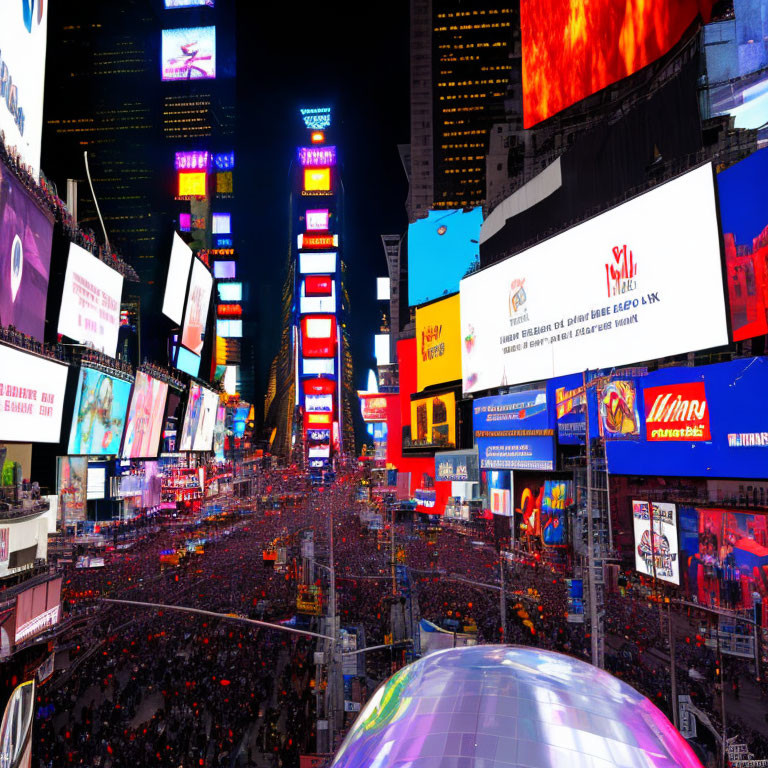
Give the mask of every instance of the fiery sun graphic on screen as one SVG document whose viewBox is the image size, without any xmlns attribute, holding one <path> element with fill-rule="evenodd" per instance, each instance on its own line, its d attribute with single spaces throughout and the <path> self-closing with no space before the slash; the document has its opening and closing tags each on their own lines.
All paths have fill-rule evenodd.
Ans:
<svg viewBox="0 0 768 768">
<path fill-rule="evenodd" d="M 715 0 L 564 0 L 521 0 L 523 74 L 524 126 L 528 128 L 597 91 L 641 69 L 669 51 L 699 14 L 707 21 Z"/>
</svg>

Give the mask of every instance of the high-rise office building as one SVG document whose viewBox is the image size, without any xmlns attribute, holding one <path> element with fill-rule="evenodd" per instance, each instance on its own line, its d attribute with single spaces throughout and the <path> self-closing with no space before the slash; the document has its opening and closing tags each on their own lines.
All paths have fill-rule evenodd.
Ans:
<svg viewBox="0 0 768 768">
<path fill-rule="evenodd" d="M 409 216 L 412 221 L 426 216 L 429 209 L 450 209 L 474 207 L 482 203 L 485 197 L 485 160 L 491 127 L 503 117 L 505 99 L 510 78 L 513 32 L 518 26 L 519 4 L 512 0 L 479 2 L 466 0 L 411 0 L 411 180 Z"/>
</svg>

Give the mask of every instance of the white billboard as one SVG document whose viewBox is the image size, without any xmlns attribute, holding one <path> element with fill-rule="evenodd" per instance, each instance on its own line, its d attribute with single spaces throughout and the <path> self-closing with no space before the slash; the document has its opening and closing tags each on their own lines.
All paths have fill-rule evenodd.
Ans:
<svg viewBox="0 0 768 768">
<path fill-rule="evenodd" d="M 176 232 L 174 234 L 166 285 L 163 302 L 162 313 L 179 326 L 182 321 L 187 284 L 192 260 L 192 250 Z"/>
<path fill-rule="evenodd" d="M 463 279 L 460 288 L 463 392 L 474 392 L 594 369 L 607 368 L 728 344 L 719 237 L 712 168 L 708 163 L 511 258 Z"/>
<path fill-rule="evenodd" d="M 118 339 L 123 276 L 78 245 L 71 242 L 69 252 L 57 332 L 106 354 L 111 357 L 115 356 Z"/>
<path fill-rule="evenodd" d="M 212 275 L 199 259 L 195 259 L 193 264 L 189 290 L 182 331 L 181 344 L 196 355 L 201 355 L 203 348 L 213 281 Z"/>
<path fill-rule="evenodd" d="M 6 147 L 17 149 L 23 162 L 31 166 L 34 177 L 39 175 L 43 113 L 44 82 L 46 53 L 48 3 L 43 0 L 24 0 L 0 3 L 0 132 L 4 133 Z"/>
<path fill-rule="evenodd" d="M 336 252 L 300 252 L 299 257 L 301 274 L 314 274 L 328 275 L 336 273 Z"/>
<path fill-rule="evenodd" d="M 679 568 L 679 554 L 675 503 L 653 503 L 650 513 L 648 501 L 632 501 L 635 554 L 635 568 L 638 572 L 676 585 L 680 585 Z"/>
<path fill-rule="evenodd" d="M 0 441 L 57 443 L 60 438 L 63 405 L 68 369 L 66 365 L 0 344 Z"/>
<path fill-rule="evenodd" d="M 301 284 L 300 307 L 300 314 L 309 314 L 322 313 L 335 314 L 337 309 L 336 302 L 335 285 L 335 281 L 331 281 L 331 296 L 307 296 L 305 281 Z"/>
</svg>

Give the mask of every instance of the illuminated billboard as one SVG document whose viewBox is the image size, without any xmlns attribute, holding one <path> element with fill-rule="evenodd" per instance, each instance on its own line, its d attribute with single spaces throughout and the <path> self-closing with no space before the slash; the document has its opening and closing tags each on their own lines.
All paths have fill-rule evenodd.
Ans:
<svg viewBox="0 0 768 768">
<path fill-rule="evenodd" d="M 168 384 L 149 376 L 142 371 L 137 371 L 127 419 L 122 449 L 122 457 L 130 459 L 139 458 L 155 458 L 158 453 L 168 390 Z"/>
<path fill-rule="evenodd" d="M 206 6 L 213 8 L 216 0 L 164 0 L 166 10 L 167 9 L 171 9 Z"/>
<path fill-rule="evenodd" d="M 235 165 L 235 156 L 234 151 L 229 151 L 231 152 L 219 153 L 214 154 L 213 158 L 214 166 L 220 171 L 229 171 L 234 169 Z"/>
<path fill-rule="evenodd" d="M 214 430 L 219 400 L 218 394 L 192 381 L 190 384 L 187 404 L 179 447 L 180 451 L 212 451 Z"/>
<path fill-rule="evenodd" d="M 338 234 L 299 234 L 297 237 L 298 249 L 306 249 L 325 250 L 338 247 Z"/>
<path fill-rule="evenodd" d="M 221 319 L 217 319 L 216 323 L 217 331 L 216 330 L 217 335 L 223 338 L 241 338 L 243 333 L 242 320 Z"/>
<path fill-rule="evenodd" d="M 336 317 L 332 315 L 307 315 L 302 318 L 302 351 L 305 358 L 334 358 L 336 354 L 337 331 L 336 324 Z"/>
<path fill-rule="evenodd" d="M 131 383 L 98 370 L 81 366 L 78 379 L 74 409 L 67 453 L 71 455 L 91 455 L 96 456 L 117 455 L 120 449 L 131 390 Z"/>
<path fill-rule="evenodd" d="M 63 524 L 67 522 L 85 521 L 87 512 L 87 498 L 88 458 L 84 456 L 58 456 L 57 461 L 57 490 L 59 498 L 59 513 Z"/>
<path fill-rule="evenodd" d="M 337 308 L 336 302 L 335 285 L 334 281 L 329 279 L 329 295 L 324 295 L 315 291 L 308 290 L 308 282 L 311 276 L 305 279 L 301 284 L 300 303 L 299 309 L 300 314 L 317 313 L 335 313 Z"/>
<path fill-rule="evenodd" d="M 377 300 L 388 301 L 390 300 L 391 293 L 390 288 L 390 277 L 377 277 Z"/>
<path fill-rule="evenodd" d="M 569 4 L 554 0 L 522 0 L 520 8 L 523 72 L 523 105 L 524 127 L 528 128 L 611 84 L 636 72 L 668 52 L 679 40 L 700 12 L 708 19 L 713 0 L 651 0 L 637 4 L 617 3 L 613 0 L 598 0 L 578 5 L 575 13 Z"/>
<path fill-rule="evenodd" d="M 178 197 L 182 198 L 201 197 L 206 197 L 207 193 L 207 174 L 203 171 L 179 171 L 177 176 L 178 178 Z"/>
<path fill-rule="evenodd" d="M 162 30 L 161 59 L 162 81 L 170 81 L 204 79 L 212 79 L 216 77 L 216 38 L 214 26 L 168 29 Z"/>
<path fill-rule="evenodd" d="M 554 470 L 555 454 L 554 430 L 545 390 L 531 390 L 512 394 L 473 400 L 473 428 L 478 450 L 481 469 L 504 470 Z"/>
<path fill-rule="evenodd" d="M 454 448 L 456 444 L 456 404 L 454 392 L 421 398 L 411 400 L 410 445 L 404 444 L 403 448 L 445 449 Z"/>
<path fill-rule="evenodd" d="M 4 144 L 9 150 L 15 147 L 19 153 L 21 162 L 30 165 L 35 180 L 39 174 L 43 115 L 43 102 L 46 56 L 48 2 L 25 0 L 21 2 L 2 3 L 2 22 L 0 26 L 0 133 L 4 134 Z"/>
<path fill-rule="evenodd" d="M 335 357 L 325 358 L 314 358 L 304 357 L 302 360 L 302 375 L 334 375 L 335 371 Z"/>
<path fill-rule="evenodd" d="M 201 150 L 199 151 L 183 151 L 175 153 L 175 169 L 182 171 L 207 171 L 210 165 L 210 152 Z"/>
<path fill-rule="evenodd" d="M 482 207 L 478 206 L 470 211 L 456 210 L 439 210 L 429 211 L 427 218 L 409 224 L 407 240 L 408 264 L 408 301 L 411 306 L 424 303 L 459 290 L 459 283 L 472 265 L 479 260 L 479 245 L 480 231 L 483 219 Z"/>
<path fill-rule="evenodd" d="M 49 358 L 38 356 L 0 343 L 0 441 L 57 443 L 60 438 L 63 404 L 67 378 L 68 367 Z"/>
<path fill-rule="evenodd" d="M 649 191 L 521 253 L 461 280 L 462 375 L 465 393 L 541 380 L 591 369 L 602 369 L 725 345 L 728 339 L 712 169 L 709 163 Z M 689 290 L 695 274 L 696 291 Z"/>
<path fill-rule="evenodd" d="M 762 149 L 717 175 L 721 223 L 723 235 L 733 341 L 739 341 L 768 333 L 768 204 L 764 190 L 768 172 L 768 149 Z"/>
<path fill-rule="evenodd" d="M 314 131 L 322 131 L 331 125 L 331 107 L 320 107 L 318 108 L 301 108 L 300 112 L 306 127 Z"/>
<path fill-rule="evenodd" d="M 43 340 L 53 232 L 53 222 L 40 209 L 29 193 L 13 174 L 4 172 L 0 176 L 0 326 L 14 326 L 17 330 L 38 340 Z M 0 112 L 5 107 L 0 98 Z M 4 53 L 0 47 L 0 57 Z"/>
<path fill-rule="evenodd" d="M 183 347 L 179 345 L 176 363 L 176 368 L 192 376 L 198 376 L 201 362 L 201 358 Z"/>
<path fill-rule="evenodd" d="M 635 569 L 641 573 L 676 585 L 680 584 L 680 569 L 676 514 L 676 504 L 652 502 L 650 510 L 648 501 L 632 501 L 635 554 Z"/>
<path fill-rule="evenodd" d="M 417 375 L 417 390 L 421 391 L 431 385 L 461 380 L 460 296 L 457 294 L 416 309 Z"/>
<path fill-rule="evenodd" d="M 218 260 L 214 262 L 213 269 L 214 277 L 217 279 L 234 279 L 236 276 L 236 262 L 230 260 L 218 261 Z"/>
<path fill-rule="evenodd" d="M 219 300 L 226 302 L 238 302 L 242 301 L 242 282 L 230 282 L 228 283 L 219 283 L 218 288 Z"/>
<path fill-rule="evenodd" d="M 327 231 L 329 228 L 329 213 L 328 209 L 314 209 L 312 210 L 307 210 L 305 214 L 306 228 L 309 231 Z"/>
<path fill-rule="evenodd" d="M 184 302 L 189 274 L 193 255 L 191 248 L 184 242 L 178 234 L 174 233 L 169 266 L 163 302 L 162 313 L 179 326 L 182 321 Z"/>
<path fill-rule="evenodd" d="M 201 355 L 204 343 L 204 337 L 213 282 L 212 275 L 199 259 L 194 259 L 181 340 L 181 344 L 194 354 Z"/>
<path fill-rule="evenodd" d="M 387 396 L 376 393 L 364 393 L 360 392 L 358 395 L 360 399 L 363 421 L 367 423 L 382 422 L 387 422 Z"/>
<path fill-rule="evenodd" d="M 330 177 L 330 168 L 326 167 L 319 167 L 317 168 L 305 168 L 303 173 L 304 181 L 304 190 L 314 192 L 330 191 L 331 186 Z"/>
<path fill-rule="evenodd" d="M 299 147 L 297 151 L 298 160 L 301 165 L 305 167 L 335 166 L 337 161 L 336 146 L 314 146 L 312 147 Z"/>
<path fill-rule="evenodd" d="M 299 253 L 300 274 L 332 274 L 336 273 L 337 255 L 335 252 L 316 253 L 311 252 L 307 253 Z"/>
<path fill-rule="evenodd" d="M 58 333 L 69 337 L 82 344 L 91 346 L 111 357 L 115 356 L 117 345 L 120 320 L 120 310 L 123 282 L 123 276 L 87 251 L 74 243 L 70 244 L 58 325 Z"/>
<path fill-rule="evenodd" d="M 309 413 L 330 413 L 334 411 L 333 398 L 332 394 L 307 394 L 305 397 L 305 410 Z"/>
<path fill-rule="evenodd" d="M 212 213 L 212 234 L 231 234 L 231 213 Z"/>
</svg>

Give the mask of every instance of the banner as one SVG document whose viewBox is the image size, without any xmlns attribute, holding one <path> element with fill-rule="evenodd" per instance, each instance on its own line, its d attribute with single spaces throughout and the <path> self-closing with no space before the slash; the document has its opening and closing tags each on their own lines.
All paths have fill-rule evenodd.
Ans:
<svg viewBox="0 0 768 768">
<path fill-rule="evenodd" d="M 460 298 L 458 294 L 416 309 L 417 373 L 417 390 L 422 391 L 428 386 L 461 380 Z"/>
<path fill-rule="evenodd" d="M 461 280 L 462 385 L 466 393 L 540 380 L 578 372 L 607 368 L 725 345 L 728 341 L 719 234 L 711 165 L 704 165 L 508 259 Z M 690 289 L 695 275 L 696 290 Z"/>
<path fill-rule="evenodd" d="M 25 352 L 0 343 L 0 441 L 57 443 L 60 439 L 64 397 L 66 386 L 68 366 L 48 358 Z"/>
<path fill-rule="evenodd" d="M 551 425 L 552 420 L 548 408 L 546 392 L 542 390 L 531 390 L 524 392 L 475 400 L 473 407 L 473 422 L 475 438 L 479 452 L 480 468 L 485 469 L 521 469 L 550 470 L 554 469 L 555 454 L 554 449 L 554 430 Z"/>
<path fill-rule="evenodd" d="M 649 513 L 649 503 L 645 501 L 632 501 L 635 550 L 635 569 L 639 572 L 676 585 L 680 585 L 678 543 L 676 513 L 676 505 L 669 503 L 652 503 Z"/>
</svg>

